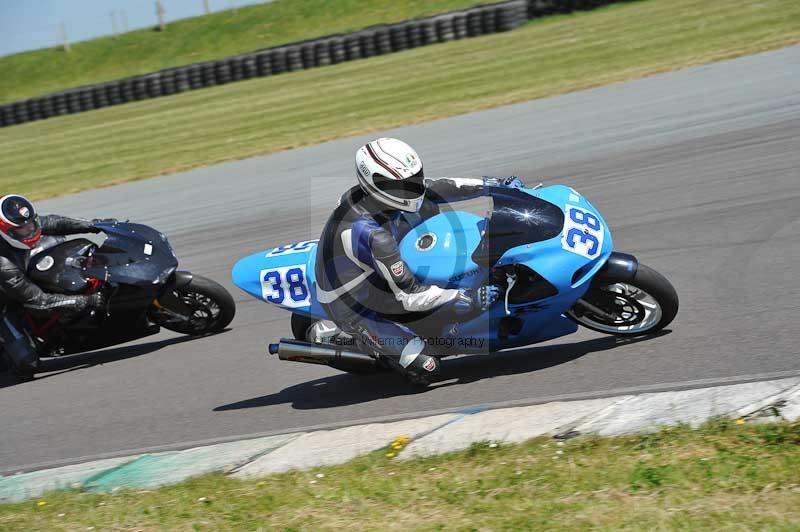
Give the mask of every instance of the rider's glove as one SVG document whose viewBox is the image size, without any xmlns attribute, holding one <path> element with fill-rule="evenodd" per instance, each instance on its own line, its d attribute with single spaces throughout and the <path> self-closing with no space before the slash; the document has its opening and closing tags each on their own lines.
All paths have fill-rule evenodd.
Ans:
<svg viewBox="0 0 800 532">
<path fill-rule="evenodd" d="M 486 184 L 492 186 L 497 186 L 511 188 L 524 188 L 525 185 L 518 176 L 510 176 L 508 177 L 494 177 L 485 179 Z"/>
<path fill-rule="evenodd" d="M 88 311 L 95 310 L 105 310 L 107 303 L 107 298 L 102 292 L 98 292 L 87 296 L 86 301 L 86 305 L 85 309 Z"/>
<path fill-rule="evenodd" d="M 99 233 L 103 231 L 102 228 L 96 227 L 100 224 L 115 224 L 119 221 L 115 218 L 110 218 L 98 219 L 100 218 L 91 220 L 91 224 L 92 226 L 90 230 L 95 233 Z"/>
<path fill-rule="evenodd" d="M 523 188 L 526 186 L 519 177 L 515 176 L 509 176 L 501 179 L 501 186 L 512 188 Z"/>
<path fill-rule="evenodd" d="M 485 311 L 501 297 L 502 289 L 498 286 L 492 285 L 488 285 L 475 289 L 460 289 L 457 298 L 453 303 L 455 311 L 459 314 L 464 315 L 479 311 Z"/>
</svg>

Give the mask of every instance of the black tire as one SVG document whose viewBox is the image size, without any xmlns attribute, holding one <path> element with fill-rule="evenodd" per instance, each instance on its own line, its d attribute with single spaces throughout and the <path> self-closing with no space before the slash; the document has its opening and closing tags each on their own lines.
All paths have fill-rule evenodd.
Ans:
<svg viewBox="0 0 800 532">
<path fill-rule="evenodd" d="M 194 274 L 191 282 L 186 286 L 174 290 L 182 301 L 195 308 L 197 312 L 202 313 L 196 319 L 188 322 L 173 322 L 165 321 L 158 324 L 171 331 L 194 336 L 211 334 L 220 332 L 228 326 L 235 316 L 235 303 L 230 293 L 222 286 L 213 280 Z M 206 298 L 217 305 L 219 312 L 210 319 L 201 315 L 210 312 L 207 305 L 200 301 L 199 297 Z"/>
<path fill-rule="evenodd" d="M 639 263 L 637 271 L 633 279 L 629 281 L 607 277 L 593 282 L 583 299 L 607 312 L 613 310 L 607 305 L 608 301 L 607 295 L 612 293 L 609 288 L 619 283 L 635 287 L 652 297 L 658 304 L 660 314 L 653 323 L 642 328 L 637 328 L 633 321 L 620 324 L 611 323 L 603 317 L 594 315 L 589 311 L 575 307 L 567 313 L 568 317 L 579 324 L 592 330 L 608 334 L 626 337 L 648 335 L 659 331 L 671 323 L 677 314 L 679 307 L 679 298 L 673 286 L 665 277 L 655 270 L 643 264 Z M 645 313 L 645 317 L 638 322 L 644 324 L 647 318 Z M 624 327 L 633 327 L 625 331 Z M 613 330 L 617 326 L 622 328 Z"/>
</svg>

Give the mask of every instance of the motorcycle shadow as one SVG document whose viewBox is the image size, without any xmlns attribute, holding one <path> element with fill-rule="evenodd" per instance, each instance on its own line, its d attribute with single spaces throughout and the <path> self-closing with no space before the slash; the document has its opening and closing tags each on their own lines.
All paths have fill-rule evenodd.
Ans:
<svg viewBox="0 0 800 532">
<path fill-rule="evenodd" d="M 608 336 L 567 344 L 536 346 L 484 356 L 479 355 L 465 356 L 443 361 L 441 377 L 428 388 L 415 387 L 392 372 L 361 376 L 341 373 L 290 386 L 276 393 L 235 402 L 214 408 L 215 412 L 263 407 L 290 403 L 294 409 L 307 410 L 347 406 L 391 397 L 419 394 L 450 386 L 461 385 L 502 376 L 529 373 L 570 362 L 591 353 L 603 351 L 656 338 L 672 332 L 664 330 L 651 336 L 632 338 L 620 338 Z"/>
<path fill-rule="evenodd" d="M 40 366 L 32 382 L 38 381 L 74 371 L 85 369 L 95 366 L 111 363 L 149 354 L 170 346 L 200 338 L 189 336 L 179 336 L 171 338 L 120 347 L 112 347 L 90 352 L 51 358 L 43 358 L 40 362 Z M 4 369 L 0 374 L 0 389 L 24 383 L 10 370 Z"/>
</svg>

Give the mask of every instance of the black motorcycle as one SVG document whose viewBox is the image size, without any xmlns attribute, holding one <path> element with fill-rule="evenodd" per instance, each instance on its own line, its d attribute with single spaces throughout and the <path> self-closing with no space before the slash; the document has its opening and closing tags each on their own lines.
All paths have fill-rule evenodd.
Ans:
<svg viewBox="0 0 800 532">
<path fill-rule="evenodd" d="M 42 318 L 26 312 L 22 318 L 27 331 L 41 356 L 50 357 L 89 351 L 123 343 L 158 333 L 161 327 L 188 335 L 203 335 L 221 331 L 234 319 L 235 301 L 225 288 L 212 280 L 184 271 L 177 271 L 178 260 L 165 235 L 145 225 L 124 222 L 104 222 L 97 225 L 107 238 L 99 245 L 87 239 L 60 240 L 35 253 L 29 262 L 28 277 L 45 291 L 68 294 L 90 294 L 102 291 L 107 295 L 107 309 L 86 314 L 53 314 Z"/>
</svg>

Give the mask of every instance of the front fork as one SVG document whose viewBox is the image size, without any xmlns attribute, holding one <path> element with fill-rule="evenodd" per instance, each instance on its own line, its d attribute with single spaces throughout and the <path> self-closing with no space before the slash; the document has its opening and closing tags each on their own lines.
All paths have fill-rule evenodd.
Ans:
<svg viewBox="0 0 800 532">
<path fill-rule="evenodd" d="M 186 321 L 190 320 L 194 309 L 185 303 L 175 292 L 188 286 L 192 280 L 192 274 L 187 271 L 176 271 L 158 298 L 153 300 L 152 305 L 157 312 L 167 316 L 172 320 L 181 321 Z"/>
</svg>

